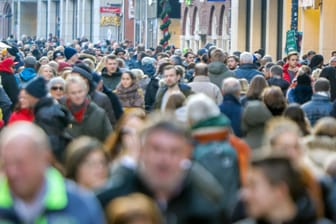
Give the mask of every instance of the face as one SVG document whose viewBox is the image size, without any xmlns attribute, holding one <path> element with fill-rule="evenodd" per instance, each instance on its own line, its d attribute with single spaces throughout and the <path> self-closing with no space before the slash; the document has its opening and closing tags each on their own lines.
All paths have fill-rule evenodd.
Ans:
<svg viewBox="0 0 336 224">
<path fill-rule="evenodd" d="M 72 103 L 76 105 L 79 105 L 83 104 L 85 100 L 87 95 L 87 91 L 85 87 L 78 83 L 71 83 L 70 85 L 69 83 L 68 89 L 66 94 L 68 98 Z"/>
<path fill-rule="evenodd" d="M 42 185 L 44 177 L 44 172 L 47 166 L 47 158 L 46 153 L 41 152 L 36 149 L 36 145 L 29 137 L 25 136 L 18 136 L 14 137 L 3 145 L 0 152 L 1 154 L 1 162 L 3 166 L 3 171 L 8 180 L 8 183 L 11 190 L 16 196 L 22 199 L 27 201 L 31 201 L 36 195 L 36 194 Z"/>
<path fill-rule="evenodd" d="M 88 189 L 95 189 L 99 188 L 103 186 L 107 179 L 108 173 L 108 169 L 107 162 L 106 158 L 103 153 L 100 149 L 97 149 L 89 154 L 82 163 L 82 165 L 81 163 L 77 172 L 77 182 L 82 186 Z"/>
<path fill-rule="evenodd" d="M 123 73 L 121 79 L 121 84 L 124 88 L 128 88 L 133 84 L 133 80 L 132 80 L 130 75 L 127 73 Z"/>
<path fill-rule="evenodd" d="M 187 63 L 189 64 L 193 62 L 194 62 L 194 58 L 195 58 L 193 54 L 189 53 L 186 59 Z"/>
<path fill-rule="evenodd" d="M 297 55 L 292 55 L 288 60 L 289 66 L 293 68 L 296 67 L 297 67 L 299 59 Z"/>
<path fill-rule="evenodd" d="M 277 202 L 275 191 L 274 187 L 272 187 L 265 177 L 261 169 L 255 168 L 251 168 L 248 174 L 247 184 L 242 188 L 242 198 L 246 207 L 247 212 L 250 217 L 255 218 L 265 218 L 270 210 L 274 209 L 274 207 Z"/>
<path fill-rule="evenodd" d="M 51 68 L 47 66 L 43 68 L 41 72 L 41 74 L 46 80 L 50 80 L 53 76 L 53 73 Z"/>
<path fill-rule="evenodd" d="M 64 96 L 64 89 L 63 85 L 59 84 L 54 84 L 50 89 L 50 93 L 54 99 L 59 100 Z"/>
<path fill-rule="evenodd" d="M 235 59 L 230 57 L 230 58 L 227 59 L 227 65 L 230 70 L 233 70 L 237 68 L 238 64 Z"/>
<path fill-rule="evenodd" d="M 34 97 L 29 94 L 23 89 L 22 89 L 19 94 L 19 99 L 20 105 L 22 109 L 28 109 L 33 107 L 38 101 L 38 99 Z"/>
<path fill-rule="evenodd" d="M 140 173 L 145 180 L 154 191 L 159 191 L 170 192 L 176 189 L 176 188 L 182 181 L 184 174 L 183 162 L 190 158 L 191 147 L 189 143 L 182 137 L 164 130 L 156 130 L 148 135 L 141 150 L 139 162 L 141 160 L 140 169 Z"/>
<path fill-rule="evenodd" d="M 298 137 L 296 133 L 287 132 L 281 134 L 277 136 L 272 146 L 273 150 L 276 150 L 276 152 L 289 157 L 292 161 L 297 162 L 298 162 L 301 157 L 301 150 L 299 140 L 299 135 Z"/>
<path fill-rule="evenodd" d="M 171 88 L 175 86 L 178 82 L 180 77 L 176 74 L 176 70 L 174 69 L 170 69 L 168 70 L 164 70 L 164 73 L 163 74 L 165 82 L 169 89 L 170 88 Z"/>
<path fill-rule="evenodd" d="M 111 73 L 116 71 L 118 67 L 118 63 L 117 60 L 109 59 L 106 60 L 106 65 L 105 65 L 108 72 Z"/>
</svg>

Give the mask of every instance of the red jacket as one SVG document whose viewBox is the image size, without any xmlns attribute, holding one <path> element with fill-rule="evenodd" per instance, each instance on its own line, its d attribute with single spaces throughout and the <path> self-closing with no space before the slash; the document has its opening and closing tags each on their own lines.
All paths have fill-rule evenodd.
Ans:
<svg viewBox="0 0 336 224">
<path fill-rule="evenodd" d="M 27 109 L 21 109 L 17 111 L 14 111 L 11 115 L 9 119 L 8 124 L 9 125 L 17 121 L 28 121 L 32 122 L 34 119 L 34 115 L 32 111 L 33 110 Z"/>
<path fill-rule="evenodd" d="M 5 72 L 12 74 L 14 73 L 14 71 L 12 67 L 15 63 L 12 58 L 7 58 L 3 60 L 0 64 L 0 71 Z"/>
<path fill-rule="evenodd" d="M 283 67 L 283 79 L 287 81 L 291 84 L 293 80 L 296 76 L 296 75 L 295 73 L 294 77 L 291 77 L 288 71 L 289 65 L 287 62 Z M 297 67 L 301 67 L 300 63 L 299 65 L 298 63 Z"/>
</svg>

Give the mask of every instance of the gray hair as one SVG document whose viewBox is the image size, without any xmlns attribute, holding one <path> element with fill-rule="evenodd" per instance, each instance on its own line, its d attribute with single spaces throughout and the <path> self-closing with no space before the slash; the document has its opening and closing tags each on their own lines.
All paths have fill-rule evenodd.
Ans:
<svg viewBox="0 0 336 224">
<path fill-rule="evenodd" d="M 282 77 L 283 75 L 283 68 L 281 66 L 277 65 L 273 65 L 270 70 L 270 71 L 272 75 L 273 76 Z"/>
<path fill-rule="evenodd" d="M 241 52 L 240 59 L 240 64 L 252 64 L 253 62 L 253 55 L 249 52 L 243 52 L 242 54 Z"/>
<path fill-rule="evenodd" d="M 220 112 L 219 108 L 213 100 L 206 95 L 202 93 L 198 93 L 190 96 L 187 100 L 186 106 L 187 116 L 190 123 L 193 124 L 211 117 L 217 116 L 221 113 Z"/>
<path fill-rule="evenodd" d="M 62 77 L 58 76 L 59 77 L 55 77 L 51 79 L 50 80 L 47 85 L 49 91 L 55 84 L 60 84 L 64 89 L 65 85 L 65 81 Z"/>
<path fill-rule="evenodd" d="M 238 95 L 240 94 L 241 86 L 239 80 L 235 78 L 231 77 L 224 79 L 223 82 L 222 87 L 223 95 L 230 94 L 234 95 Z"/>
</svg>

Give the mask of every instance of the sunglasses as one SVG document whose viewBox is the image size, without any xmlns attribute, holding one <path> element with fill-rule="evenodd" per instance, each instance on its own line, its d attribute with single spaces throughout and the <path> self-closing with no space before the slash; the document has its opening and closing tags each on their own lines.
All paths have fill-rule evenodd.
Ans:
<svg viewBox="0 0 336 224">
<path fill-rule="evenodd" d="M 58 90 L 62 91 L 65 89 L 62 87 L 54 86 L 50 88 L 52 89 L 50 90 L 54 90 L 54 91 Z"/>
</svg>

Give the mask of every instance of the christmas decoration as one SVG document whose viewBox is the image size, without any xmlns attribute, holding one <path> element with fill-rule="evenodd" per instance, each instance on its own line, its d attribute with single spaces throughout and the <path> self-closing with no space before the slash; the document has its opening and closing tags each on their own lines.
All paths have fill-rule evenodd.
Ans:
<svg viewBox="0 0 336 224">
<path fill-rule="evenodd" d="M 160 17 L 162 21 L 162 25 L 160 25 L 160 30 L 161 30 L 163 34 L 163 38 L 160 41 L 160 45 L 161 45 L 165 48 L 168 44 L 169 39 L 170 41 L 171 35 L 169 32 L 169 27 L 171 23 L 171 18 L 170 20 L 169 14 L 171 11 L 171 5 L 169 1 L 170 0 L 160 0 L 160 6 L 162 9 L 162 13 L 161 11 Z"/>
</svg>

